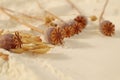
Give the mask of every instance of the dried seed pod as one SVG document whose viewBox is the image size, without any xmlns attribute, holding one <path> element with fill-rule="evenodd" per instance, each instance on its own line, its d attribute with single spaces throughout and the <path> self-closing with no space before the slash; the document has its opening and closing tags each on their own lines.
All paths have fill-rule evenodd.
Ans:
<svg viewBox="0 0 120 80">
<path fill-rule="evenodd" d="M 52 27 L 56 27 L 59 26 L 55 23 L 51 22 L 49 26 Z"/>
<path fill-rule="evenodd" d="M 112 36 L 115 32 L 115 26 L 116 25 L 112 24 L 113 23 L 107 20 L 103 21 L 100 23 L 100 30 L 104 35 L 108 36 Z"/>
<path fill-rule="evenodd" d="M 48 28 L 47 33 L 46 31 L 46 36 L 45 36 L 47 41 L 52 44 L 54 45 L 61 44 L 63 43 L 63 39 L 64 39 L 65 32 L 62 28 L 58 27 L 54 28 Z"/>
<path fill-rule="evenodd" d="M 94 15 L 92 16 L 90 16 L 91 21 L 96 21 L 97 19 L 98 18 Z"/>
<path fill-rule="evenodd" d="M 71 25 L 66 24 L 61 27 L 64 29 L 65 33 L 65 38 L 68 38 L 74 35 L 74 27 Z"/>
<path fill-rule="evenodd" d="M 14 33 L 16 34 L 5 34 L 0 36 L 0 48 L 3 48 L 7 50 L 18 48 L 18 47 L 21 48 L 22 42 L 20 37 L 18 33 Z"/>
<path fill-rule="evenodd" d="M 83 27 L 82 24 L 74 21 L 72 24 L 71 24 L 74 29 L 74 34 L 80 34 L 78 33 L 82 32 Z"/>
<path fill-rule="evenodd" d="M 52 16 L 46 16 L 45 19 L 45 24 L 49 24 L 56 19 Z"/>
<path fill-rule="evenodd" d="M 46 32 L 47 36 L 46 39 L 47 39 L 49 43 L 56 45 L 58 44 L 62 44 L 62 42 L 64 38 L 64 33 L 65 33 L 63 29 L 61 28 L 57 28 L 59 27 L 55 28 L 50 28 L 52 29 L 48 28 L 48 30 Z M 12 15 L 3 9 L 1 9 L 3 12 L 4 13 L 14 20 L 21 24 L 22 24 L 29 28 L 42 34 L 46 33 L 42 30 L 40 30 L 40 29 L 36 27 L 21 20 L 17 17 L 13 15 Z"/>
<path fill-rule="evenodd" d="M 102 11 L 99 19 L 100 29 L 101 33 L 107 36 L 112 36 L 115 32 L 115 25 L 111 22 L 107 20 L 103 20 L 103 16 L 106 8 L 109 1 L 110 0 L 106 0 L 106 2 L 105 3 Z"/>
<path fill-rule="evenodd" d="M 76 16 L 78 17 L 74 18 L 74 22 L 75 21 L 81 24 L 83 30 L 87 24 L 87 18 L 84 16 Z"/>
<path fill-rule="evenodd" d="M 80 15 L 82 14 L 80 10 L 79 11 L 79 7 L 78 9 L 75 4 L 72 4 L 74 3 L 70 1 L 72 0 L 66 0 L 70 5 L 72 8 L 76 10 L 79 14 L 78 16 L 74 18 L 74 22 L 75 21 L 79 23 L 81 23 L 82 27 L 83 30 L 86 26 L 87 24 L 87 17 L 83 16 L 84 15 Z"/>
</svg>

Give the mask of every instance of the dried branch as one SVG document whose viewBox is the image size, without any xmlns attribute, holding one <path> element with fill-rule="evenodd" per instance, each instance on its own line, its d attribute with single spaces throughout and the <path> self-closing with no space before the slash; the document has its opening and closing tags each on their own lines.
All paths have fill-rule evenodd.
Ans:
<svg viewBox="0 0 120 80">
<path fill-rule="evenodd" d="M 99 20 L 99 24 L 103 18 L 103 16 L 105 12 L 105 10 L 109 1 L 110 0 L 106 0 L 105 5 L 104 3 L 103 9 L 100 15 Z"/>
<path fill-rule="evenodd" d="M 29 28 L 33 30 L 43 34 L 45 32 L 41 30 L 40 29 L 29 24 L 23 21 L 22 21 L 17 17 L 12 15 L 6 11 L 2 8 L 0 6 L 0 9 L 1 11 L 12 19 L 23 25 L 24 25 Z"/>
<path fill-rule="evenodd" d="M 39 1 L 37 0 L 37 3 L 40 9 L 44 10 L 45 13 L 49 14 L 59 20 L 63 23 L 67 23 L 66 22 L 51 12 L 45 9 L 41 6 Z"/>
<path fill-rule="evenodd" d="M 72 8 L 76 10 L 79 14 L 81 14 L 80 10 L 69 0 L 65 0 L 71 5 Z"/>
<path fill-rule="evenodd" d="M 9 59 L 9 55 L 5 54 L 4 55 L 1 51 L 0 53 L 0 58 L 1 58 L 6 61 L 10 60 Z"/>
</svg>

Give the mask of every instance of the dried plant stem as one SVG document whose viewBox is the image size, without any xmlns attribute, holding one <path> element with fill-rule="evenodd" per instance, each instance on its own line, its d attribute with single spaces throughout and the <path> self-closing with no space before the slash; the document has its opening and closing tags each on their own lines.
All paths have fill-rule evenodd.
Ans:
<svg viewBox="0 0 120 80">
<path fill-rule="evenodd" d="M 10 55 L 4 54 L 1 52 L 0 53 L 0 58 L 1 58 L 6 61 L 8 61 L 9 58 L 7 57 Z"/>
<path fill-rule="evenodd" d="M 18 17 L 14 16 L 7 12 L 2 8 L 0 8 L 1 11 L 12 19 L 16 21 L 21 24 L 22 24 L 31 29 L 40 33 L 44 34 L 44 31 L 40 30 L 40 29 L 29 24 L 25 22 L 20 20 Z"/>
<path fill-rule="evenodd" d="M 104 5 L 101 13 L 99 19 L 100 30 L 102 34 L 104 34 L 106 36 L 112 36 L 115 32 L 115 26 L 112 22 L 108 20 L 104 20 L 103 16 L 105 12 L 105 10 L 108 4 L 109 0 L 106 0 L 105 4 Z"/>
<path fill-rule="evenodd" d="M 45 13 L 49 14 L 59 20 L 63 23 L 67 23 L 66 22 L 51 12 L 45 9 L 41 6 L 39 1 L 37 0 L 37 3 L 40 9 L 43 9 Z"/>
<path fill-rule="evenodd" d="M 1 7 L 2 8 L 5 10 L 9 11 L 10 12 L 19 14 L 27 18 L 38 20 L 44 21 L 43 20 L 43 19 L 33 16 L 31 16 L 27 14 L 19 12 L 15 12 L 15 11 L 7 8 Z"/>
<path fill-rule="evenodd" d="M 79 14 L 81 14 L 80 10 L 69 0 L 65 0 L 71 5 L 72 8 L 76 10 Z"/>
<path fill-rule="evenodd" d="M 100 15 L 99 19 L 99 23 L 103 20 L 103 16 L 105 12 L 105 10 L 109 1 L 110 0 L 106 0 L 105 5 L 104 3 L 103 9 Z"/>
<path fill-rule="evenodd" d="M 2 29 L 0 29 L 0 35 L 5 31 Z"/>
</svg>

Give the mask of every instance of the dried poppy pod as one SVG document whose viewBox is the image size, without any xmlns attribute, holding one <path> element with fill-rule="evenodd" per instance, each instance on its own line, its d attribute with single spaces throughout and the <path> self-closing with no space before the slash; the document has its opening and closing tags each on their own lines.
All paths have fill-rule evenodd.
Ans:
<svg viewBox="0 0 120 80">
<path fill-rule="evenodd" d="M 74 35 L 74 29 L 73 28 L 75 27 L 72 26 L 66 26 L 66 24 L 68 25 L 68 23 L 67 23 L 52 13 L 46 10 L 42 7 L 42 8 L 45 12 L 49 14 L 49 16 L 45 17 L 45 25 L 52 27 L 57 27 L 58 25 L 52 22 L 53 20 L 54 22 L 55 18 L 59 20 L 64 24 L 65 24 L 63 27 L 60 28 L 63 28 L 65 31 L 66 35 L 65 36 L 66 38 L 70 37 Z M 39 29 L 32 28 L 34 27 L 27 24 L 24 22 L 24 25 L 31 26 L 29 27 L 33 29 L 31 30 L 39 30 L 38 33 L 39 32 L 43 32 L 41 31 Z M 39 5 L 39 1 L 38 3 L 38 4 L 41 9 L 40 3 Z M 9 11 L 9 10 L 5 8 L 5 10 Z M 25 17 L 27 17 L 26 15 Z M 23 22 L 22 23 L 23 25 Z"/>
<path fill-rule="evenodd" d="M 68 24 L 70 23 L 67 23 L 63 20 L 54 14 L 49 11 L 44 9 L 40 4 L 39 1 L 37 1 L 39 8 L 44 10 L 44 11 L 50 15 L 55 19 L 55 18 L 59 20 L 59 21 L 63 23 L 63 25 L 59 25 L 61 26 L 61 29 L 63 29 L 65 33 L 65 36 L 63 37 L 68 38 L 74 35 L 74 27 L 70 25 Z M 54 27 L 58 27 L 58 25 L 57 25 L 53 23 L 52 24 L 51 26 Z M 53 21 L 52 19 L 51 22 Z"/>
<path fill-rule="evenodd" d="M 74 30 L 74 34 L 80 34 L 78 33 L 82 32 L 83 27 L 82 24 L 74 21 L 71 25 L 73 26 Z"/>
<path fill-rule="evenodd" d="M 74 35 L 74 27 L 70 24 L 66 24 L 62 26 L 62 30 L 63 28 L 65 32 L 65 38 L 69 38 Z"/>
<path fill-rule="evenodd" d="M 64 31 L 62 28 L 56 27 L 52 28 L 48 28 L 48 30 L 44 31 L 39 29 L 39 28 L 36 27 L 21 20 L 17 17 L 12 15 L 4 10 L 2 9 L 1 9 L 4 13 L 14 20 L 23 25 L 24 25 L 29 28 L 40 33 L 44 35 L 46 34 L 46 40 L 50 43 L 55 45 L 60 44 L 62 44 L 64 37 L 65 32 Z M 45 34 L 45 32 L 46 32 L 46 33 Z"/>
<path fill-rule="evenodd" d="M 18 33 L 14 33 L 16 34 L 5 34 L 0 36 L 0 48 L 3 48 L 7 50 L 18 48 L 21 48 L 22 43 L 21 38 Z"/>
<path fill-rule="evenodd" d="M 81 11 L 76 7 L 77 6 L 73 4 L 70 0 L 66 0 L 70 5 L 71 7 L 77 11 L 79 15 L 74 18 L 74 22 L 75 21 L 81 24 L 80 28 L 81 27 L 81 25 L 83 30 L 86 26 L 88 22 L 87 21 L 87 17 L 86 17 L 82 15 L 81 16 Z"/>
<path fill-rule="evenodd" d="M 100 30 L 102 33 L 103 34 L 106 36 L 112 36 L 115 32 L 115 25 L 111 22 L 107 20 L 103 20 L 103 16 L 107 5 L 109 0 L 106 0 L 105 4 L 104 5 L 103 10 L 100 16 L 99 21 L 100 26 Z"/>
<path fill-rule="evenodd" d="M 108 36 L 112 36 L 115 32 L 115 25 L 111 22 L 107 20 L 105 20 L 101 22 L 100 25 L 100 30 L 104 35 Z"/>
<path fill-rule="evenodd" d="M 85 28 L 88 22 L 87 23 L 87 18 L 84 16 L 76 16 L 78 17 L 74 18 L 74 22 L 75 21 L 81 24 L 83 30 Z"/>
<path fill-rule="evenodd" d="M 68 24 L 70 23 L 67 23 L 63 20 L 59 18 L 59 17 L 52 13 L 46 10 L 45 10 L 48 14 L 52 14 L 50 15 L 57 19 L 64 24 L 59 26 L 62 26 L 60 28 L 64 30 L 64 37 L 67 38 L 68 38 L 74 35 L 74 27 L 70 25 Z M 53 24 L 50 25 L 53 27 L 58 27 L 58 25 L 53 23 Z"/>
<path fill-rule="evenodd" d="M 49 25 L 48 26 L 54 25 L 53 22 L 55 19 L 53 16 L 49 15 L 47 16 L 45 16 L 44 22 L 45 20 L 45 25 Z"/>
<path fill-rule="evenodd" d="M 46 36 L 45 36 L 47 41 L 52 44 L 54 45 L 63 44 L 64 37 L 65 33 L 63 29 L 59 27 L 55 27 L 57 28 L 48 28 L 46 31 Z"/>
</svg>

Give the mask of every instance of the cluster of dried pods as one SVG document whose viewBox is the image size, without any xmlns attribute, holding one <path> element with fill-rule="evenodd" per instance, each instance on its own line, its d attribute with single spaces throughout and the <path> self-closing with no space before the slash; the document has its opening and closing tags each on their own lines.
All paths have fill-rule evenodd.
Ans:
<svg viewBox="0 0 120 80">
<path fill-rule="evenodd" d="M 82 30 L 83 29 L 84 29 L 87 24 L 87 19 L 83 16 L 77 16 L 70 24 L 65 22 L 61 19 L 52 13 L 44 9 L 44 11 L 50 15 L 51 15 L 51 17 L 47 17 L 45 18 L 45 22 L 46 24 L 50 24 L 52 23 L 54 26 L 54 22 L 53 24 L 52 21 L 56 18 L 65 24 L 62 25 L 49 27 L 47 30 L 48 31 L 43 31 L 39 29 L 38 28 L 31 25 L 22 21 L 16 16 L 13 15 L 9 12 L 13 12 L 12 11 L 5 8 L 3 8 L 1 7 L 2 12 L 3 12 L 9 16 L 9 17 L 22 24 L 32 29 L 33 30 L 37 31 L 43 34 L 45 34 L 45 37 L 48 42 L 54 45 L 64 44 L 63 43 L 63 39 L 69 37 L 74 36 L 72 35 L 79 34 Z"/>
<path fill-rule="evenodd" d="M 103 35 L 108 36 L 112 36 L 115 32 L 115 25 L 113 23 L 108 20 L 103 20 L 103 16 L 106 8 L 109 1 L 110 0 L 106 0 L 106 1 L 103 7 L 103 10 L 100 15 L 99 20 L 100 31 Z M 84 29 L 84 25 L 88 24 L 87 23 L 87 20 L 85 16 L 77 16 L 75 19 L 76 21 L 81 22 L 84 24 L 82 25 Z M 77 12 L 81 13 L 77 7 L 69 0 L 65 0 L 69 3 L 70 3 L 73 8 L 77 10 L 75 11 L 79 11 Z M 96 21 L 97 19 L 97 17 L 95 16 L 90 16 L 91 20 L 92 21 Z"/>
<path fill-rule="evenodd" d="M 47 41 L 51 44 L 56 45 L 63 44 L 63 42 L 64 38 L 68 38 L 75 35 L 76 34 L 78 34 L 87 26 L 88 22 L 87 17 L 83 16 L 79 10 L 70 0 L 66 0 L 71 6 L 74 9 L 80 14 L 74 18 L 72 22 L 65 22 L 65 21 L 61 19 L 57 16 L 50 12 L 46 10 L 42 7 L 40 5 L 38 1 L 38 3 L 39 7 L 45 11 L 45 13 L 49 14 L 49 16 L 45 17 L 45 25 L 50 26 L 46 31 L 43 31 L 39 29 L 39 28 L 27 23 L 26 22 L 21 20 L 21 18 L 16 17 L 18 16 L 13 15 L 14 11 L 11 10 L 6 8 L 0 7 L 0 10 L 7 15 L 12 19 L 23 25 L 25 25 L 27 27 L 31 28 L 31 29 L 40 33 L 44 34 Z M 49 50 L 50 47 L 49 47 L 45 45 L 40 41 L 36 42 L 34 43 L 34 47 L 32 44 L 32 47 L 27 45 L 28 48 L 26 48 L 25 44 L 23 45 L 21 44 L 25 43 L 23 39 L 27 40 L 27 42 L 32 43 L 35 41 L 31 37 L 27 38 L 26 38 L 22 35 L 23 38 L 21 40 L 21 37 L 18 32 L 15 32 L 15 34 L 8 34 L 2 35 L 0 39 L 0 44 L 1 42 L 0 47 L 1 47 L 5 49 L 13 51 L 19 53 L 26 51 L 36 52 L 40 53 L 43 51 L 39 50 L 44 47 L 43 53 Z M 103 15 L 105 11 L 105 9 L 108 3 L 108 0 L 106 0 L 106 2 L 103 8 L 103 10 L 100 16 L 99 20 L 100 30 L 104 35 L 108 36 L 112 36 L 114 34 L 115 30 L 115 25 L 111 22 L 107 20 L 103 20 Z M 35 19 L 39 20 L 38 19 L 38 18 L 27 15 L 23 13 L 19 13 L 19 14 L 24 16 L 25 17 Z M 56 25 L 53 21 L 56 19 L 60 20 L 63 24 L 61 25 L 57 24 Z M 93 17 L 90 17 L 92 21 L 96 21 L 97 20 L 96 16 L 91 16 Z M 5 44 L 6 44 L 10 45 L 6 47 Z M 29 40 L 33 40 L 34 41 L 29 41 Z M 14 43 L 11 43 L 12 42 Z"/>
<path fill-rule="evenodd" d="M 0 47 L 15 53 L 19 53 L 20 54 L 26 52 L 39 54 L 43 54 L 50 50 L 51 47 L 47 45 L 47 44 L 42 42 L 41 38 L 38 36 L 33 35 L 33 34 L 22 32 L 15 32 L 11 33 L 10 32 L 2 34 L 0 36 Z"/>
</svg>

